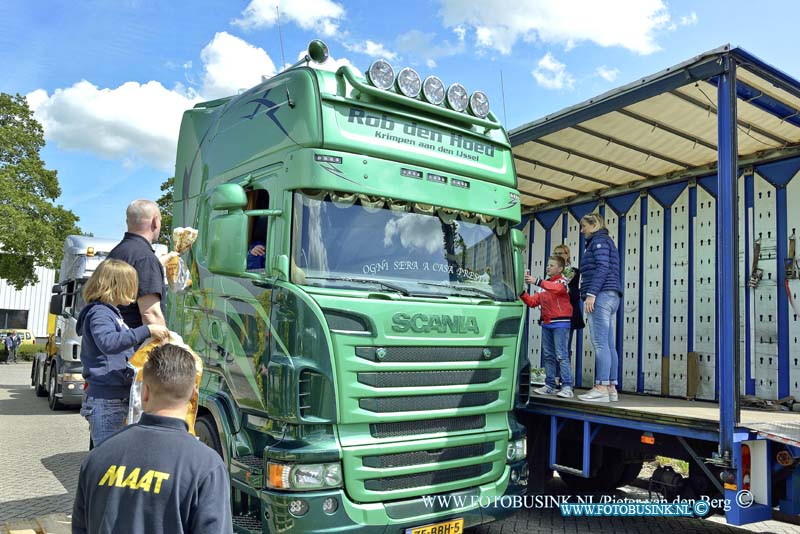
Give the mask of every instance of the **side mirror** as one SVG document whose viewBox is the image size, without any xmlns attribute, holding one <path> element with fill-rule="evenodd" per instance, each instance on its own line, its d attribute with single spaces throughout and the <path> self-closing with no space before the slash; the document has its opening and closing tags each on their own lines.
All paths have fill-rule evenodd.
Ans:
<svg viewBox="0 0 800 534">
<path fill-rule="evenodd" d="M 524 252 L 527 246 L 526 240 L 523 232 L 517 229 L 511 229 L 511 240 L 512 246 L 515 289 L 517 295 L 521 294 L 525 289 L 524 276 L 526 264 Z"/>
<path fill-rule="evenodd" d="M 239 210 L 227 214 L 213 216 L 208 225 L 208 267 L 210 271 L 217 274 L 234 275 L 239 275 L 245 272 L 247 268 L 247 216 Z"/>
<path fill-rule="evenodd" d="M 61 284 L 56 284 L 52 286 L 51 293 L 54 294 L 59 295 L 63 292 L 63 288 Z"/>
<path fill-rule="evenodd" d="M 210 216 L 206 238 L 208 246 L 208 269 L 215 274 L 240 275 L 246 271 L 247 244 L 247 217 L 243 211 L 247 204 L 247 197 L 244 189 L 239 184 L 221 184 L 212 190 L 208 205 L 213 211 Z"/>
<path fill-rule="evenodd" d="M 247 206 L 247 197 L 244 188 L 237 184 L 222 184 L 214 188 L 209 202 L 211 209 L 215 211 L 228 210 L 241 210 Z"/>
<path fill-rule="evenodd" d="M 63 297 L 59 294 L 54 294 L 51 298 L 50 302 L 49 311 L 50 314 L 58 316 L 62 314 L 63 310 Z"/>
</svg>

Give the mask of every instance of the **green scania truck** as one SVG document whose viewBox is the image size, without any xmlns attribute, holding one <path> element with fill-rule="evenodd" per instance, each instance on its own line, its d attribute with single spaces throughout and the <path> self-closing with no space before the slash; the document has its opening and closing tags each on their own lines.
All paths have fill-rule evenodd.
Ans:
<svg viewBox="0 0 800 534">
<path fill-rule="evenodd" d="M 168 323 L 205 361 L 197 426 L 199 438 L 218 451 L 229 465 L 236 532 L 403 532 L 419 534 L 453 534 L 511 512 L 512 497 L 525 494 L 528 474 L 524 429 L 513 417 L 514 406 L 527 401 L 527 360 L 520 355 L 525 240 L 519 229 L 520 205 L 510 145 L 483 92 L 469 95 L 459 83 L 446 88 L 436 76 L 422 80 L 411 68 L 395 72 L 385 60 L 373 62 L 365 79 L 346 66 L 334 73 L 307 67 L 308 60 L 325 61 L 328 48 L 315 40 L 305 60 L 240 95 L 200 104 L 183 114 L 177 157 L 173 214 L 175 226 L 194 226 L 200 235 L 187 259 L 194 285 L 170 297 Z"/>
</svg>

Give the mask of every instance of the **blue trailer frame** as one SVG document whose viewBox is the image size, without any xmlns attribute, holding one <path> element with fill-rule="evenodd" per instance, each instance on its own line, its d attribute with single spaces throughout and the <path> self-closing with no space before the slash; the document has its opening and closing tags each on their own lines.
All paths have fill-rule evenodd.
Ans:
<svg viewBox="0 0 800 534">
<path fill-rule="evenodd" d="M 550 149 L 567 151 L 551 140 L 541 139 L 580 125 L 611 112 L 630 113 L 625 107 L 678 89 L 693 81 L 705 81 L 716 87 L 717 146 L 697 136 L 694 141 L 717 151 L 716 163 L 657 176 L 570 147 L 571 153 L 629 174 L 638 174 L 645 179 L 634 185 L 644 187 L 674 183 L 711 174 L 716 168 L 716 176 L 702 179 L 716 191 L 716 285 L 716 343 L 719 414 L 718 424 L 679 424 L 576 407 L 576 403 L 548 402 L 532 397 L 520 416 L 538 423 L 529 431 L 532 486 L 535 490 L 537 473 L 557 471 L 579 477 L 590 477 L 593 444 L 603 430 L 626 434 L 626 439 L 641 439 L 679 443 L 688 456 L 732 504 L 726 515 L 729 523 L 738 525 L 772 518 L 772 479 L 767 479 L 769 502 L 750 504 L 737 499 L 743 486 L 743 449 L 749 458 L 750 443 L 764 442 L 768 467 L 767 478 L 780 471 L 786 479 L 786 498 L 780 502 L 781 513 L 800 515 L 800 470 L 796 469 L 800 455 L 800 422 L 783 425 L 742 425 L 741 420 L 739 363 L 741 359 L 739 297 L 738 203 L 737 198 L 739 171 L 746 165 L 776 160 L 799 154 L 800 137 L 769 153 L 740 155 L 738 140 L 742 123 L 737 116 L 739 99 L 772 116 L 799 127 L 798 109 L 736 78 L 739 66 L 792 97 L 800 98 L 800 83 L 742 49 L 724 46 L 671 68 L 511 131 L 510 140 L 515 149 L 531 142 Z M 567 197 L 536 207 L 529 217 L 538 217 L 545 229 L 552 227 L 564 206 L 587 213 L 598 199 L 631 190 L 630 184 L 585 194 L 577 193 L 574 187 L 553 182 L 551 188 L 567 192 Z M 558 464 L 559 435 L 568 428 L 581 447 L 580 464 L 570 466 Z M 788 345 L 779 346 L 778 365 L 784 369 L 779 386 L 780 395 L 788 395 Z M 788 303 L 778 303 L 778 334 L 788 338 Z M 763 138 L 782 139 L 756 123 L 746 125 Z M 598 179 L 569 170 L 555 169 L 588 182 Z M 787 254 L 785 243 L 778 243 L 778 264 L 782 266 Z M 707 449 L 711 444 L 715 450 L 711 455 L 699 455 L 695 449 Z M 786 203 L 786 190 L 778 187 L 778 202 Z M 527 178 L 544 187 L 549 184 L 520 173 L 521 182 Z M 783 221 L 779 209 L 777 227 L 786 229 L 785 212 Z M 541 164 L 529 156 L 518 156 L 525 163 Z M 624 202 L 634 203 L 639 196 L 632 193 Z M 545 431 L 539 431 L 545 417 L 550 419 Z M 688 138 L 687 132 L 675 130 L 674 134 Z M 780 464 L 775 458 L 775 451 L 782 452 Z M 551 250 L 549 231 L 545 250 Z M 580 353 L 578 349 L 576 369 L 580 369 Z M 669 232 L 669 220 L 666 216 L 665 232 Z M 660 158 L 680 164 L 670 157 Z M 641 341 L 638 355 L 641 367 Z M 608 139 L 624 146 L 623 141 Z M 779 284 L 785 281 L 779 272 Z M 643 300 L 640 287 L 637 297 Z"/>
</svg>

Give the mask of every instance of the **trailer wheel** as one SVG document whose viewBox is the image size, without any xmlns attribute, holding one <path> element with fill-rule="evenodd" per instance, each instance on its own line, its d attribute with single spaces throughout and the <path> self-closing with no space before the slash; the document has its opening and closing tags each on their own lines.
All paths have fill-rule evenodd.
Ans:
<svg viewBox="0 0 800 534">
<path fill-rule="evenodd" d="M 208 414 L 198 417 L 195 423 L 195 432 L 200 441 L 214 450 L 224 459 L 220 438 L 212 415 Z"/>
<path fill-rule="evenodd" d="M 635 462 L 631 463 L 625 464 L 621 477 L 617 484 L 617 488 L 629 485 L 633 483 L 637 479 L 640 472 L 643 466 L 643 462 Z"/>
<path fill-rule="evenodd" d="M 612 491 L 618 487 L 625 484 L 620 483 L 625 473 L 626 464 L 623 463 L 623 458 L 622 451 L 618 449 L 607 447 L 603 447 L 601 465 L 596 469 L 595 474 L 587 478 L 567 473 L 559 473 L 560 477 L 571 490 L 578 493 L 584 493 L 605 492 Z"/>
<path fill-rule="evenodd" d="M 44 384 L 43 372 L 39 361 L 35 360 L 33 366 L 33 384 L 35 391 L 36 397 L 46 397 L 48 394 Z"/>
<path fill-rule="evenodd" d="M 49 374 L 48 395 L 49 406 L 52 411 L 56 411 L 61 410 L 63 406 L 60 400 L 56 396 L 57 383 L 56 376 L 56 369 L 54 365 L 51 369 Z"/>
</svg>

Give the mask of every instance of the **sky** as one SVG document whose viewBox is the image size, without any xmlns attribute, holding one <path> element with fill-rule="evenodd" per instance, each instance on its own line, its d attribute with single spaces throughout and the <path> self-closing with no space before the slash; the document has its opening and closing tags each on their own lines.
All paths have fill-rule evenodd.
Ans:
<svg viewBox="0 0 800 534">
<path fill-rule="evenodd" d="M 509 130 L 727 43 L 742 47 L 794 77 L 800 78 L 800 59 L 791 43 L 800 13 L 800 2 L 774 0 L 761 5 L 735 0 L 672 1 L 652 0 L 412 0 L 397 3 L 378 0 L 205 0 L 182 1 L 135 0 L 1 0 L 0 11 L 0 92 L 24 94 L 45 130 L 46 147 L 41 152 L 48 168 L 57 170 L 63 194 L 56 202 L 78 214 L 80 229 L 100 237 L 119 238 L 124 231 L 124 210 L 133 199 L 160 197 L 160 184 L 172 176 L 181 114 L 196 103 L 234 94 L 250 87 L 297 60 L 314 37 L 325 40 L 332 56 L 321 68 L 333 70 L 344 63 L 364 72 L 375 58 L 387 59 L 398 69 L 410 65 L 424 76 L 435 73 L 447 84 L 461 82 L 470 92 L 479 89 L 487 93 L 494 113 Z"/>
</svg>

